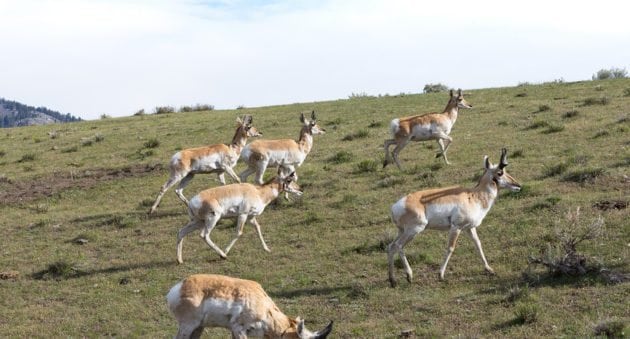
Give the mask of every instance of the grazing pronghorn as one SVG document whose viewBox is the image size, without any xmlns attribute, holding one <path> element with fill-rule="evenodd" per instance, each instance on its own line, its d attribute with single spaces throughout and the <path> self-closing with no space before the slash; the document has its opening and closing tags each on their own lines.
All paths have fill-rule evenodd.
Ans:
<svg viewBox="0 0 630 339">
<path fill-rule="evenodd" d="M 260 284 L 254 281 L 239 279 L 221 275 L 197 274 L 188 277 L 171 288 L 167 295 L 167 303 L 170 310 L 178 322 L 178 332 L 176 338 L 199 338 L 205 327 L 220 327 L 230 329 L 232 338 L 246 338 L 250 337 L 307 339 L 326 338 L 332 330 L 333 324 L 332 320 L 322 331 L 312 332 L 306 329 L 303 320 L 299 318 L 290 318 L 281 311 L 263 289 Z"/>
<path fill-rule="evenodd" d="M 246 182 L 248 176 L 255 172 L 255 183 L 261 184 L 263 181 L 263 174 L 268 166 L 273 166 L 286 167 L 290 173 L 302 164 L 311 150 L 313 145 L 313 135 L 325 134 L 325 129 L 321 128 L 316 122 L 315 111 L 311 112 L 311 120 L 305 119 L 303 112 L 299 118 L 303 125 L 297 142 L 291 139 L 267 140 L 257 140 L 245 146 L 240 156 L 249 167 L 240 174 L 241 182 Z"/>
<path fill-rule="evenodd" d="M 449 231 L 448 245 L 445 258 L 441 266 L 439 276 L 443 280 L 448 261 L 454 250 L 456 242 L 462 230 L 466 231 L 473 241 L 487 272 L 494 273 L 484 255 L 476 230 L 492 206 L 497 196 L 499 188 L 506 188 L 512 191 L 517 191 L 521 190 L 521 185 L 504 170 L 507 165 L 507 150 L 503 148 L 498 166 L 491 164 L 487 156 L 484 156 L 485 171 L 475 188 L 469 189 L 455 186 L 455 187 L 432 189 L 415 192 L 405 196 L 391 206 L 391 216 L 398 229 L 398 236 L 388 247 L 389 281 L 393 288 L 397 284 L 394 275 L 394 255 L 398 251 L 407 276 L 407 280 L 411 283 L 412 271 L 403 251 L 405 245 L 426 228 Z"/>
<path fill-rule="evenodd" d="M 153 213 L 156 209 L 167 190 L 177 183 L 180 183 L 175 191 L 178 197 L 186 204 L 189 202 L 183 194 L 183 190 L 195 174 L 204 173 L 217 173 L 221 184 L 226 184 L 224 175 L 226 171 L 235 181 L 240 182 L 240 180 L 233 169 L 239 159 L 241 152 L 247 141 L 247 137 L 255 137 L 263 135 L 256 128 L 252 126 L 252 117 L 247 115 L 242 119 L 237 117 L 237 128 L 230 145 L 220 144 L 202 147 L 186 149 L 180 151 L 174 154 L 170 162 L 170 176 L 168 180 L 162 187 L 149 213 Z"/>
<path fill-rule="evenodd" d="M 244 225 L 248 219 L 255 227 L 263 247 L 265 251 L 270 252 L 263 238 L 259 224 L 256 219 L 264 210 L 267 205 L 277 198 L 282 191 L 298 195 L 302 194 L 299 187 L 295 182 L 295 172 L 285 176 L 279 168 L 278 175 L 260 186 L 248 183 L 233 184 L 206 189 L 192 198 L 188 205 L 189 210 L 190 222 L 179 231 L 177 237 L 177 262 L 183 263 L 182 256 L 183 238 L 189 233 L 197 229 L 202 229 L 201 236 L 212 249 L 214 249 L 224 260 L 234 244 L 242 234 Z M 223 252 L 215 243 L 210 239 L 210 234 L 217 223 L 221 218 L 236 218 L 236 235 Z"/>
<path fill-rule="evenodd" d="M 473 108 L 464 98 L 460 88 L 456 97 L 453 93 L 453 90 L 450 91 L 450 99 L 443 113 L 430 113 L 426 114 L 393 119 L 390 123 L 391 133 L 394 139 L 388 139 L 384 141 L 385 155 L 383 167 L 386 167 L 391 161 L 389 153 L 389 149 L 391 145 L 396 145 L 392 152 L 393 159 L 400 170 L 401 168 L 398 157 L 399 152 L 411 141 L 418 141 L 437 140 L 441 150 L 436 154 L 436 158 L 442 156 L 447 164 L 450 164 L 446 155 L 447 150 L 453 140 L 449 135 L 458 115 L 459 108 Z"/>
</svg>

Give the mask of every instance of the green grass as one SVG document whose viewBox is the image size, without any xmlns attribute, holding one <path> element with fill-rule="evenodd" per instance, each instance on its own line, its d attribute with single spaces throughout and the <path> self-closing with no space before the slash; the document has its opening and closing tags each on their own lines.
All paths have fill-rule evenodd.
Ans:
<svg viewBox="0 0 630 339">
<path fill-rule="evenodd" d="M 177 281 L 193 273 L 218 273 L 259 281 L 286 314 L 304 317 L 309 328 L 322 328 L 330 319 L 336 322 L 331 338 L 395 338 L 407 330 L 419 337 L 580 337 L 624 333 L 630 320 L 627 309 L 628 283 L 614 284 L 592 276 L 570 278 L 549 276 L 544 268 L 529 265 L 528 257 L 541 253 L 565 212 L 580 206 L 584 212 L 605 218 L 605 236 L 599 241 L 581 243 L 578 250 L 615 273 L 630 273 L 628 208 L 599 210 L 597 202 L 629 200 L 627 119 L 630 79 L 617 79 L 464 91 L 475 109 L 462 111 L 451 133 L 453 140 L 448 152 L 450 166 L 435 158 L 436 142 L 410 143 L 400 154 L 403 172 L 392 165 L 383 170 L 383 141 L 388 137 L 391 118 L 443 110 L 449 95 L 443 93 L 411 94 L 234 110 L 214 110 L 211 115 L 193 113 L 151 114 L 59 125 L 0 129 L 0 221 L 3 236 L 0 275 L 13 277 L 0 282 L 0 337 L 134 337 L 173 337 L 177 324 L 165 308 L 165 294 Z M 314 110 L 327 134 L 314 136 L 314 147 L 297 173 L 305 195 L 269 206 L 258 219 L 271 253 L 264 252 L 252 227 L 248 226 L 226 260 L 221 260 L 194 232 L 184 240 L 184 265 L 175 264 L 175 235 L 188 219 L 185 207 L 170 190 L 154 216 L 145 214 L 168 175 L 168 161 L 177 149 L 230 142 L 237 115 L 253 114 L 256 128 L 267 138 L 295 138 L 300 128 L 299 113 Z M 437 279 L 448 235 L 430 229 L 415 237 L 405 249 L 415 275 L 410 285 L 397 267 L 398 288 L 388 287 L 386 248 L 397 232 L 389 217 L 389 207 L 404 194 L 429 187 L 459 185 L 472 187 L 482 171 L 484 154 L 496 164 L 502 147 L 508 147 L 509 173 L 524 185 L 521 193 L 502 192 L 478 231 L 487 258 L 497 275 L 487 276 L 471 240 L 463 235 L 448 265 L 445 282 Z M 184 190 L 186 197 L 219 184 L 215 175 L 197 175 Z M 213 241 L 224 248 L 234 234 L 233 221 L 221 221 L 212 233 Z M 597 85 L 605 86 L 607 103 L 586 104 L 588 98 L 601 98 Z M 206 331 L 205 337 L 229 337 L 225 330 Z M 562 131 L 544 132 L 551 126 L 562 126 Z M 81 147 L 83 140 L 92 140 L 91 147 Z M 554 108 L 538 113 L 542 104 Z M 239 162 L 236 173 L 245 169 Z"/>
</svg>

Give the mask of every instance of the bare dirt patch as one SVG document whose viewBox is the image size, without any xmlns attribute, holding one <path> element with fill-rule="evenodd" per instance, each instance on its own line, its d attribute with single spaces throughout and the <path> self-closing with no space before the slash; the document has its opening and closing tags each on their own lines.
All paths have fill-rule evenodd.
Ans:
<svg viewBox="0 0 630 339">
<path fill-rule="evenodd" d="M 87 169 L 78 171 L 62 172 L 57 172 L 47 176 L 30 180 L 24 181 L 7 182 L 2 185 L 6 188 L 0 192 L 0 204 L 12 204 L 32 201 L 42 198 L 49 197 L 68 189 L 88 189 L 95 186 L 101 182 L 126 178 L 146 176 L 154 172 L 162 170 L 163 166 L 159 164 L 152 165 L 144 164 L 114 169 L 101 168 Z"/>
</svg>

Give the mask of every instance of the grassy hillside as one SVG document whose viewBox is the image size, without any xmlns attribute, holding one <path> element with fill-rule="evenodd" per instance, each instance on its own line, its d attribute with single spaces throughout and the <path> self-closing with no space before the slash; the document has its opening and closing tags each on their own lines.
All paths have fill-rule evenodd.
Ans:
<svg viewBox="0 0 630 339">
<path fill-rule="evenodd" d="M 594 336 L 598 327 L 628 334 L 630 284 L 613 281 L 627 279 L 630 268 L 630 235 L 628 202 L 630 198 L 630 79 L 549 84 L 463 91 L 474 109 L 461 111 L 451 135 L 455 139 L 449 150 L 450 167 L 434 157 L 437 143 L 412 143 L 401 153 L 402 173 L 393 165 L 382 170 L 383 140 L 389 137 L 389 121 L 395 117 L 443 110 L 448 93 L 356 98 L 345 100 L 237 110 L 138 116 L 70 124 L 4 129 L 0 135 L 0 223 L 2 231 L 0 266 L 0 337 L 61 336 L 173 337 L 177 325 L 165 307 L 165 293 L 180 279 L 194 273 L 220 273 L 259 281 L 286 314 L 305 317 L 308 328 L 323 328 L 329 319 L 336 320 L 332 338 L 392 338 L 407 330 L 416 336 L 520 337 Z M 154 216 L 145 215 L 168 174 L 167 161 L 178 149 L 231 141 L 237 115 L 250 114 L 265 138 L 296 138 L 300 127 L 299 113 L 315 110 L 327 134 L 315 137 L 314 149 L 298 172 L 305 193 L 299 200 L 279 201 L 258 218 L 272 253 L 265 253 L 250 226 L 224 261 L 194 233 L 184 239 L 184 265 L 176 265 L 175 233 L 189 220 L 184 205 L 169 191 Z M 406 282 L 398 265 L 399 287 L 389 288 L 385 248 L 396 232 L 389 218 L 389 206 L 405 194 L 417 190 L 454 184 L 471 187 L 482 172 L 484 154 L 497 163 L 502 146 L 509 148 L 509 173 L 525 186 L 519 194 L 502 192 L 478 232 L 495 276 L 486 275 L 471 240 L 462 236 L 447 269 L 445 282 L 438 281 L 438 271 L 446 246 L 446 233 L 425 230 L 405 248 L 415 274 L 412 284 Z M 584 225 L 601 215 L 605 221 L 603 236 L 581 242 L 577 248 L 591 266 L 607 268 L 578 277 L 552 276 L 544 266 L 527 263 L 529 257 L 542 258 L 545 250 L 558 244 L 556 229 L 575 230 L 564 215 L 580 206 Z M 197 175 L 184 192 L 189 197 L 202 189 L 218 185 L 216 175 Z M 235 232 L 231 220 L 221 222 L 211 237 L 224 248 Z M 222 330 L 205 330 L 208 337 L 226 338 L 229 334 Z"/>
</svg>

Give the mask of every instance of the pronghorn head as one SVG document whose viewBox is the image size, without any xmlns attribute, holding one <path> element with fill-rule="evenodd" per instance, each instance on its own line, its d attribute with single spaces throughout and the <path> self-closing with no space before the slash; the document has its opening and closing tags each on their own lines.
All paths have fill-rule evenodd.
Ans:
<svg viewBox="0 0 630 339">
<path fill-rule="evenodd" d="M 292 332 L 287 331 L 282 336 L 282 338 L 288 338 L 311 339 L 325 339 L 329 335 L 332 330 L 333 324 L 333 320 L 322 330 L 316 332 L 312 332 L 307 329 L 304 324 L 304 320 L 299 317 L 291 321 L 291 330 L 294 330 L 296 332 L 290 331 Z"/>
<path fill-rule="evenodd" d="M 287 175 L 284 172 L 285 167 L 281 164 L 278 168 L 278 173 L 275 180 L 280 183 L 280 190 L 285 192 L 294 194 L 300 197 L 303 193 L 301 189 L 297 183 L 297 176 L 294 171 Z"/>
<path fill-rule="evenodd" d="M 487 175 L 491 176 L 493 182 L 500 188 L 506 188 L 510 190 L 516 192 L 521 190 L 521 185 L 511 176 L 505 171 L 505 166 L 506 168 L 508 164 L 507 159 L 507 149 L 503 147 L 501 154 L 500 162 L 496 165 L 491 164 L 489 160 L 488 156 L 484 156 L 484 164 L 486 172 L 485 172 L 484 176 Z"/>
<path fill-rule="evenodd" d="M 455 105 L 459 108 L 463 108 L 468 109 L 472 108 L 473 106 L 468 103 L 464 98 L 461 89 L 458 89 L 457 95 L 454 95 L 454 91 L 450 89 L 450 99 L 449 104 Z"/>
<path fill-rule="evenodd" d="M 263 134 L 257 130 L 254 126 L 252 126 L 253 119 L 251 115 L 245 115 L 242 119 L 237 117 L 237 122 L 240 129 L 241 127 L 248 137 L 255 137 L 262 136 Z"/>
<path fill-rule="evenodd" d="M 307 133 L 312 135 L 325 134 L 325 129 L 321 128 L 317 123 L 316 120 L 315 111 L 313 110 L 311 114 L 311 120 L 306 119 L 303 112 L 302 114 L 301 112 L 300 121 L 302 122 Z"/>
</svg>

